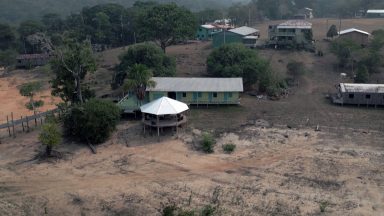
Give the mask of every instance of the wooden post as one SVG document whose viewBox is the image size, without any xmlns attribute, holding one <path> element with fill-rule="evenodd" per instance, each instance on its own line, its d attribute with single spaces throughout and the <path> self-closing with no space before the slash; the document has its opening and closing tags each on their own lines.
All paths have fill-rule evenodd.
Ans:
<svg viewBox="0 0 384 216">
<path fill-rule="evenodd" d="M 145 119 L 145 115 L 146 114 L 142 113 L 142 120 L 144 132 L 144 137 L 145 135 L 145 131 L 146 133 L 145 128 L 146 130 Z"/>
<path fill-rule="evenodd" d="M 7 126 L 9 134 L 9 137 L 11 137 L 11 133 L 9 123 L 9 119 L 7 114 Z"/>
<path fill-rule="evenodd" d="M 35 127 L 37 127 L 37 122 L 36 115 L 36 111 L 34 111 L 34 117 L 35 123 Z"/>
<path fill-rule="evenodd" d="M 25 132 L 24 124 L 23 120 L 23 116 L 21 116 L 21 120 L 23 132 Z"/>
<path fill-rule="evenodd" d="M 43 116 L 40 116 L 40 122 L 42 126 L 43 123 Z"/>
<path fill-rule="evenodd" d="M 31 131 L 30 130 L 29 126 L 29 122 L 28 115 L 26 115 L 26 120 L 27 128 L 27 132 Z"/>
<path fill-rule="evenodd" d="M 160 134 L 159 127 L 159 117 L 157 114 L 156 118 L 157 116 L 157 126 L 158 138 L 159 136 L 159 132 Z"/>
<path fill-rule="evenodd" d="M 13 112 L 11 112 L 12 128 L 13 134 L 14 139 L 16 137 L 15 132 L 15 127 L 14 123 Z"/>
</svg>

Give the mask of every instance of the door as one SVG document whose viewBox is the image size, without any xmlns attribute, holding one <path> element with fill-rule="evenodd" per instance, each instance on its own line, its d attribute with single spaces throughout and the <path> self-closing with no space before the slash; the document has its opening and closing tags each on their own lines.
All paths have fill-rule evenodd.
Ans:
<svg viewBox="0 0 384 216">
<path fill-rule="evenodd" d="M 211 102 L 212 102 L 213 93 L 211 92 L 209 92 L 208 95 L 208 101 Z"/>
<path fill-rule="evenodd" d="M 193 92 L 193 101 L 196 102 L 197 102 L 198 98 L 198 93 L 197 92 Z"/>
<path fill-rule="evenodd" d="M 224 92 L 224 102 L 227 102 L 228 101 L 229 93 L 228 92 Z"/>
</svg>

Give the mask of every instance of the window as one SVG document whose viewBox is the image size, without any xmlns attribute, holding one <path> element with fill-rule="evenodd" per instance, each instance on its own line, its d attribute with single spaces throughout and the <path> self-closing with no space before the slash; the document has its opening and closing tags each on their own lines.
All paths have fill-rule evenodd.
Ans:
<svg viewBox="0 0 384 216">
<path fill-rule="evenodd" d="M 371 97 L 370 93 L 369 95 L 368 93 L 365 97 L 367 98 L 365 99 L 370 99 Z"/>
<path fill-rule="evenodd" d="M 229 92 L 228 95 L 229 98 L 232 98 L 232 92 Z"/>
<path fill-rule="evenodd" d="M 214 92 L 213 95 L 214 98 L 217 98 L 217 92 Z"/>
<path fill-rule="evenodd" d="M 202 98 L 202 92 L 198 92 L 198 97 L 201 98 Z"/>
<path fill-rule="evenodd" d="M 352 99 L 354 98 L 354 94 L 349 94 L 349 98 Z"/>
<path fill-rule="evenodd" d="M 182 94 L 182 98 L 183 96 L 184 98 L 188 96 L 187 95 L 186 92 L 183 92 Z"/>
</svg>

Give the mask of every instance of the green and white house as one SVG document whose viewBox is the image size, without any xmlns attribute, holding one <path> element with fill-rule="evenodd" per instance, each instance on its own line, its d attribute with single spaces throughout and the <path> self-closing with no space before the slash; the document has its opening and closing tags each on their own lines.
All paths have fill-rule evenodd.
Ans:
<svg viewBox="0 0 384 216">
<path fill-rule="evenodd" d="M 213 43 L 212 43 L 214 48 L 220 47 L 221 45 L 229 43 L 242 43 L 246 46 L 252 48 L 256 47 L 256 44 L 260 34 L 259 30 L 245 26 L 242 26 L 242 27 L 231 29 L 227 31 L 223 31 L 213 34 Z"/>
<path fill-rule="evenodd" d="M 199 40 L 210 40 L 212 39 L 212 35 L 218 32 L 222 31 L 223 30 L 213 25 L 209 24 L 204 24 L 206 25 L 200 25 L 197 30 L 196 34 L 196 38 Z"/>
<path fill-rule="evenodd" d="M 191 105 L 218 105 L 222 104 L 235 105 L 240 103 L 240 93 L 243 92 L 243 82 L 242 78 L 204 78 L 170 77 L 154 77 L 152 78 L 156 83 L 156 87 L 147 88 L 146 99 L 140 104 L 133 94 L 127 96 L 119 102 L 119 106 L 127 113 L 137 111 L 141 105 L 165 96 Z"/>
</svg>

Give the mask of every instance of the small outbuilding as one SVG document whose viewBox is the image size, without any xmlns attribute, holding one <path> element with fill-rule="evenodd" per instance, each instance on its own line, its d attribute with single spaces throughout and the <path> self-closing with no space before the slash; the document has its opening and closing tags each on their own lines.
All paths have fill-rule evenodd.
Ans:
<svg viewBox="0 0 384 216">
<path fill-rule="evenodd" d="M 29 68 L 38 66 L 42 66 L 48 63 L 50 59 L 50 56 L 47 54 L 24 54 L 20 55 L 16 58 L 17 62 L 16 61 L 16 66 L 20 68 Z"/>
<path fill-rule="evenodd" d="M 366 15 L 366 17 L 371 18 L 384 18 L 384 9 L 369 9 L 371 10 L 367 10 Z"/>
<path fill-rule="evenodd" d="M 362 105 L 373 105 L 375 106 L 380 105 L 384 105 L 384 84 L 367 84 L 345 83 L 341 83 L 337 86 L 338 92 L 332 96 L 332 102 L 336 104 L 341 104 L 341 105 L 345 104 Z"/>
<path fill-rule="evenodd" d="M 350 29 L 343 30 L 339 32 L 339 38 L 343 39 L 347 39 L 351 40 L 357 44 L 364 46 L 368 45 L 370 34 L 370 33 L 354 28 L 350 28 Z"/>
<path fill-rule="evenodd" d="M 206 25 L 200 25 L 196 33 L 196 38 L 199 40 L 210 40 L 212 39 L 212 35 L 223 30 L 214 25 L 208 24 L 204 24 Z"/>
<path fill-rule="evenodd" d="M 147 88 L 149 102 L 165 96 L 188 104 L 200 105 L 221 104 L 239 104 L 240 93 L 243 92 L 243 82 L 242 78 L 194 78 L 184 77 L 186 78 L 178 77 L 153 77 L 152 80 L 156 82 L 156 87 Z"/>
<path fill-rule="evenodd" d="M 260 35 L 260 31 L 251 27 L 243 26 L 242 27 L 231 29 L 227 31 L 222 31 L 213 35 L 213 47 L 215 48 L 219 47 L 224 44 L 229 43 L 242 43 L 246 46 L 252 48 L 256 47 L 257 40 L 259 39 Z"/>
</svg>

